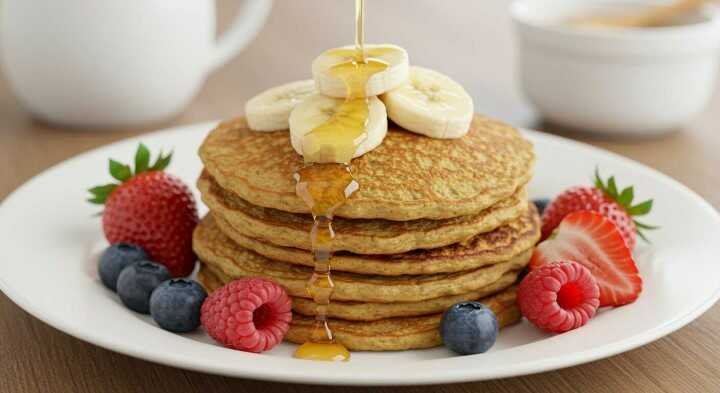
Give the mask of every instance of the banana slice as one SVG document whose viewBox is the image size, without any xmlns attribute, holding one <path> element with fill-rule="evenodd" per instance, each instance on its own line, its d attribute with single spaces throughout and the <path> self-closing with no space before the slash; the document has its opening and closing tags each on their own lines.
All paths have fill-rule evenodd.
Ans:
<svg viewBox="0 0 720 393">
<path fill-rule="evenodd" d="M 387 114 L 384 103 L 376 97 L 370 97 L 366 100 L 362 99 L 348 100 L 317 94 L 311 96 L 294 108 L 289 118 L 291 143 L 296 152 L 304 157 L 306 162 L 333 163 L 347 163 L 353 158 L 358 157 L 372 150 L 381 144 L 387 133 Z"/>
<path fill-rule="evenodd" d="M 474 114 L 473 100 L 459 84 L 447 76 L 436 71 L 414 66 L 410 70 L 409 83 L 388 92 L 381 97 L 387 108 L 389 118 L 394 122 L 407 130 L 434 138 L 449 139 L 462 137 L 467 133 Z"/>
<path fill-rule="evenodd" d="M 245 108 L 245 112 L 248 124 L 251 129 L 255 131 L 266 131 L 287 130 L 289 126 L 288 120 L 291 112 L 296 105 L 312 94 L 316 93 L 315 85 L 313 80 L 303 80 L 289 83 L 269 89 L 247 101 Z"/>
<path fill-rule="evenodd" d="M 365 96 L 376 96 L 400 86 L 407 81 L 409 69 L 409 57 L 405 49 L 398 46 L 387 44 L 380 45 L 365 45 L 365 53 L 366 59 L 375 59 L 386 63 L 387 68 L 370 76 L 366 84 Z M 338 48 L 331 49 L 324 52 L 312 62 L 312 71 L 316 84 L 317 90 L 322 94 L 334 97 L 346 97 L 348 92 L 345 82 L 332 71 L 334 66 L 353 60 L 356 54 L 354 46 L 346 46 Z"/>
</svg>

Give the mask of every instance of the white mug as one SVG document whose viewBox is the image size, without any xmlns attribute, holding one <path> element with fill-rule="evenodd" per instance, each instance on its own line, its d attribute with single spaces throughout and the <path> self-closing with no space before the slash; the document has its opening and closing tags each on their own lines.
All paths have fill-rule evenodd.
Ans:
<svg viewBox="0 0 720 393">
<path fill-rule="evenodd" d="M 0 4 L 0 59 L 7 79 L 22 105 L 36 116 L 49 122 L 82 127 L 111 127 L 139 125 L 164 120 L 176 114 L 185 107 L 199 90 L 208 74 L 238 53 L 260 30 L 272 7 L 272 0 L 244 0 L 233 24 L 219 40 L 215 41 L 216 13 L 214 0 L 69 0 L 55 1 L 33 0 L 3 0 Z"/>
</svg>

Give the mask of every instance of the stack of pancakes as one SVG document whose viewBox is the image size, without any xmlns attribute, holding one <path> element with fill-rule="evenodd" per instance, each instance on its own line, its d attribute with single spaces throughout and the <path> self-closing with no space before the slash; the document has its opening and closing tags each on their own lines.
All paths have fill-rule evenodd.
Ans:
<svg viewBox="0 0 720 393">
<path fill-rule="evenodd" d="M 381 146 L 351 162 L 351 169 L 361 188 L 335 213 L 332 270 L 335 287 L 328 313 L 331 327 L 337 339 L 351 350 L 397 350 L 432 347 L 441 344 L 438 328 L 442 312 L 457 301 L 478 300 L 494 310 L 502 327 L 515 322 L 521 317 L 515 303 L 515 284 L 540 235 L 538 214 L 527 198 L 526 185 L 532 175 L 534 160 L 533 148 L 513 127 L 482 117 L 476 117 L 467 136 L 452 141 L 423 137 L 391 126 Z M 244 118 L 223 123 L 210 133 L 199 150 L 205 169 L 197 183 L 210 212 L 194 232 L 194 248 L 202 263 L 199 279 L 211 291 L 236 278 L 259 276 L 271 279 L 282 285 L 293 299 L 293 320 L 286 340 L 298 343 L 306 342 L 312 329 L 315 306 L 304 287 L 313 270 L 310 235 L 313 220 L 304 202 L 295 195 L 294 172 L 303 166 L 303 159 L 292 150 L 287 131 L 264 133 L 250 131 Z"/>
</svg>

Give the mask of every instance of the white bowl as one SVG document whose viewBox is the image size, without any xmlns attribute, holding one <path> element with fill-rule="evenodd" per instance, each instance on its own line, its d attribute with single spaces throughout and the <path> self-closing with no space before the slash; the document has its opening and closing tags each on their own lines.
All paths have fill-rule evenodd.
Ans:
<svg viewBox="0 0 720 393">
<path fill-rule="evenodd" d="M 720 58 L 720 14 L 715 6 L 707 6 L 700 12 L 673 26 L 654 28 L 619 29 L 615 30 L 579 28 L 564 24 L 569 18 L 635 9 L 656 2 L 638 1 L 516 0 L 510 8 L 519 39 L 519 56 L 522 85 L 527 96 L 547 120 L 581 131 L 610 134 L 643 135 L 658 134 L 677 129 L 690 120 L 704 109 L 714 90 Z"/>
</svg>

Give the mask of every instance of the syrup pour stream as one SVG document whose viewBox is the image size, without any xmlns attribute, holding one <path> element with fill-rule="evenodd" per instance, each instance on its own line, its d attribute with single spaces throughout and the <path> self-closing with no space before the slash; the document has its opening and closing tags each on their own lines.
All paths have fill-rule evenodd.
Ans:
<svg viewBox="0 0 720 393">
<path fill-rule="evenodd" d="M 300 346 L 295 353 L 296 358 L 331 361 L 347 361 L 350 357 L 349 351 L 335 339 L 327 319 L 327 313 L 334 287 L 331 275 L 332 245 L 335 235 L 332 225 L 334 213 L 360 186 L 351 173 L 350 162 L 359 144 L 367 138 L 366 128 L 369 116 L 369 106 L 366 94 L 366 86 L 371 76 L 387 69 L 388 64 L 371 56 L 378 54 L 364 49 L 364 0 L 356 0 L 356 16 L 355 49 L 336 49 L 332 53 L 350 59 L 332 67 L 330 72 L 344 82 L 347 90 L 347 98 L 330 118 L 307 134 L 303 140 L 303 151 L 306 165 L 295 173 L 296 193 L 310 208 L 314 221 L 310 235 L 314 264 L 314 272 L 306 286 L 308 294 L 313 298 L 316 308 L 315 324 L 309 341 Z"/>
</svg>

